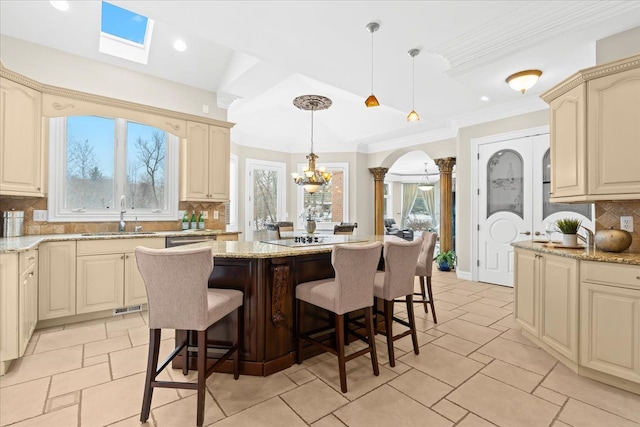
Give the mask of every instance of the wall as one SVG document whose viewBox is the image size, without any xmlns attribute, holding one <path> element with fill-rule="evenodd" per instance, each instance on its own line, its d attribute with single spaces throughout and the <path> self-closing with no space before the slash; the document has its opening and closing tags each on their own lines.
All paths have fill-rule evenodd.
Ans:
<svg viewBox="0 0 640 427">
<path fill-rule="evenodd" d="M 620 216 L 629 216 L 633 217 L 633 226 L 634 230 L 632 234 L 632 245 L 624 252 L 640 253 L 640 200 L 631 200 L 627 201 L 615 201 L 595 202 L 596 231 L 613 228 L 620 229 Z"/>
<path fill-rule="evenodd" d="M 597 41 L 596 44 L 596 65 L 604 64 L 613 61 L 630 56 L 640 54 L 640 27 L 636 27 L 631 29 Z"/>
</svg>

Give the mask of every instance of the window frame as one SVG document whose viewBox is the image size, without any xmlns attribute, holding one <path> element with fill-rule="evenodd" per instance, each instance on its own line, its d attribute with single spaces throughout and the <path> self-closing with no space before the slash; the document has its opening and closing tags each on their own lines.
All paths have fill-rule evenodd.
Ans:
<svg viewBox="0 0 640 427">
<path fill-rule="evenodd" d="M 119 200 L 121 196 L 125 194 L 126 176 L 126 157 L 127 123 L 147 124 L 124 118 L 118 118 L 87 114 L 87 116 L 95 116 L 114 120 L 115 129 L 114 154 L 114 205 L 112 209 L 104 210 L 70 208 L 64 208 L 66 163 L 67 131 L 67 116 L 49 118 L 49 171 L 48 222 L 106 222 L 117 221 L 120 216 Z M 155 127 L 166 134 L 165 145 L 166 160 L 165 167 L 165 198 L 167 208 L 160 212 L 152 212 L 148 210 L 137 210 L 126 209 L 125 218 L 137 217 L 139 221 L 170 221 L 179 219 L 178 200 L 179 137 L 153 125 L 147 125 Z"/>
<path fill-rule="evenodd" d="M 343 222 L 350 222 L 349 211 L 349 162 L 328 162 L 326 163 L 317 163 L 316 168 L 324 167 L 331 172 L 336 169 L 341 169 L 343 173 Z M 297 184 L 296 219 L 297 229 L 305 229 L 304 219 L 301 217 L 304 207 L 304 188 Z M 316 226 L 317 230 L 328 231 L 332 231 L 335 225 L 339 225 L 339 222 L 316 222 Z M 303 170 L 304 167 L 308 166 L 308 163 L 298 163 L 296 170 Z"/>
</svg>

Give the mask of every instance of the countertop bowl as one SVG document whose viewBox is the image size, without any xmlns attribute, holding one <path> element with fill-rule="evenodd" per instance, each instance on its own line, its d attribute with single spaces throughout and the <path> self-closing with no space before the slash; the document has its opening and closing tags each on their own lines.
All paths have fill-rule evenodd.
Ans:
<svg viewBox="0 0 640 427">
<path fill-rule="evenodd" d="M 624 230 L 619 230 L 611 229 L 609 230 L 601 230 L 595 233 L 594 237 L 596 248 L 608 252 L 622 252 L 629 248 L 632 242 L 632 237 L 630 233 Z"/>
</svg>

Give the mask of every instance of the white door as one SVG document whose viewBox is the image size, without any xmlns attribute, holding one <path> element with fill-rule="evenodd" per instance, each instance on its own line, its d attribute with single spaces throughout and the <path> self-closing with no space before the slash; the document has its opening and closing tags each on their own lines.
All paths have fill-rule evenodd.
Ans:
<svg viewBox="0 0 640 427">
<path fill-rule="evenodd" d="M 246 190 L 247 198 L 245 219 L 247 218 L 245 229 L 246 241 L 267 239 L 265 224 L 282 220 L 286 220 L 285 207 L 285 188 L 284 181 L 287 167 L 284 163 L 247 159 L 247 171 Z"/>
<path fill-rule="evenodd" d="M 509 286 L 513 286 L 513 248 L 510 243 L 522 240 L 546 240 L 545 223 L 568 217 L 581 219 L 584 226 L 593 230 L 593 204 L 561 204 L 549 203 L 550 177 L 549 134 L 533 136 L 478 145 L 478 254 L 477 269 L 479 281 Z M 559 239 L 561 235 L 555 234 L 552 239 Z"/>
</svg>

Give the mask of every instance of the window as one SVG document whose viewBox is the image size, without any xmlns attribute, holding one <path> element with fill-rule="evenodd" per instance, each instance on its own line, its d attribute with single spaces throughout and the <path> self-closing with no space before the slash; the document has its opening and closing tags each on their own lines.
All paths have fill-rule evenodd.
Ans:
<svg viewBox="0 0 640 427">
<path fill-rule="evenodd" d="M 332 178 L 328 185 L 323 186 L 312 194 L 305 191 L 299 185 L 298 194 L 298 228 L 304 228 L 304 221 L 309 213 L 316 220 L 318 229 L 333 229 L 333 226 L 342 222 L 349 222 L 348 207 L 348 163 L 326 163 L 324 164 L 318 164 L 317 167 L 323 166 L 332 173 Z M 298 165 L 298 169 L 302 169 L 302 165 Z"/>
<path fill-rule="evenodd" d="M 230 200 L 225 203 L 225 222 L 227 231 L 238 231 L 238 156 L 231 153 L 230 159 Z"/>
<path fill-rule="evenodd" d="M 143 64 L 147 64 L 153 29 L 154 21 L 146 17 L 106 2 L 102 2 L 101 28 L 100 35 L 99 51 L 103 53 Z"/>
<path fill-rule="evenodd" d="M 126 120 L 92 116 L 75 116 L 50 119 L 50 176 L 49 221 L 108 221 L 119 218 L 121 198 L 125 198 L 125 205 L 129 216 L 136 216 L 144 220 L 168 220 L 177 218 L 177 184 L 178 138 L 158 128 Z"/>
</svg>

